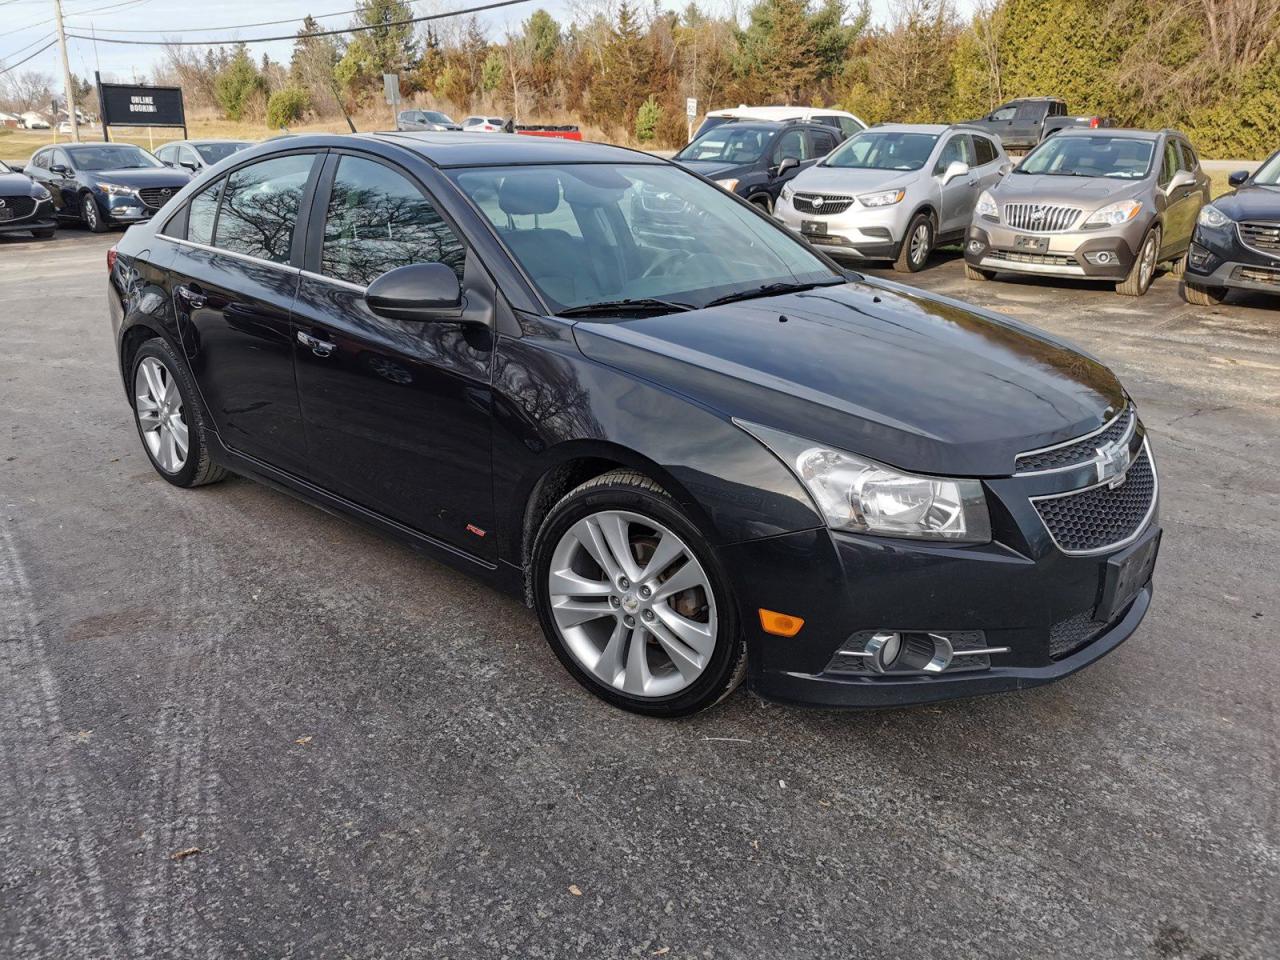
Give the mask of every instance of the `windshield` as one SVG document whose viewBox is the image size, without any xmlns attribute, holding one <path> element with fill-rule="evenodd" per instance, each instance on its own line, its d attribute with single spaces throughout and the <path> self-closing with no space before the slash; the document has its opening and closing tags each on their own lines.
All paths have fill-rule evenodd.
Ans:
<svg viewBox="0 0 1280 960">
<path fill-rule="evenodd" d="M 1150 171 L 1155 142 L 1131 137 L 1089 136 L 1073 136 L 1060 134 L 1047 140 L 1028 154 L 1014 172 L 1024 174 L 1141 179 Z"/>
<path fill-rule="evenodd" d="M 439 124 L 452 124 L 455 122 L 449 117 L 442 113 L 434 111 L 424 111 L 425 116 L 428 121 Z"/>
<path fill-rule="evenodd" d="M 12 169 L 3 161 L 0 161 L 0 174 L 7 173 L 13 173 Z"/>
<path fill-rule="evenodd" d="M 928 160 L 938 139 L 936 134 L 879 131 L 859 133 L 848 140 L 821 162 L 820 166 L 831 167 L 910 171 L 922 168 Z"/>
<path fill-rule="evenodd" d="M 700 136 L 675 155 L 674 159 L 688 161 L 719 161 L 736 164 L 752 163 L 761 157 L 771 142 L 776 129 L 769 127 L 743 127 L 730 124 L 723 124 Z"/>
<path fill-rule="evenodd" d="M 249 146 L 249 142 L 231 142 L 227 143 L 217 143 L 195 144 L 195 148 L 206 164 L 214 164 Z"/>
<path fill-rule="evenodd" d="M 1280 185 L 1280 151 L 1276 151 L 1260 168 L 1253 177 L 1253 184 L 1273 186 Z"/>
<path fill-rule="evenodd" d="M 447 172 L 488 219 L 509 251 L 556 312 L 600 303 L 646 298 L 700 306 L 723 296 L 754 291 L 768 283 L 833 283 L 845 279 L 803 243 L 724 192 L 678 168 L 663 164 L 561 164 L 518 167 L 462 169 Z"/>
<path fill-rule="evenodd" d="M 162 163 L 149 153 L 136 146 L 121 144 L 86 147 L 78 147 L 68 150 L 75 168 L 86 171 L 162 167 Z"/>
</svg>

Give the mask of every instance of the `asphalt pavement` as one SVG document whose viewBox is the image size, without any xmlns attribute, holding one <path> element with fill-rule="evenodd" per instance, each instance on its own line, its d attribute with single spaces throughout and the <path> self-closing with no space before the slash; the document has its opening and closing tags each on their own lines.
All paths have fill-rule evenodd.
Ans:
<svg viewBox="0 0 1280 960">
<path fill-rule="evenodd" d="M 1280 302 L 1251 298 L 1206 310 L 1185 305 L 1167 275 L 1137 301 L 1085 282 L 967 283 L 955 255 L 941 257 L 912 283 L 991 306 L 1073 339 L 1117 369 L 1151 431 L 1162 483 L 1165 536 L 1152 611 L 1136 635 L 1111 656 L 1061 684 L 1013 695 L 866 714 L 776 707 L 744 692 L 696 719 L 663 723 L 620 713 L 584 693 L 555 662 L 529 609 L 396 544 L 244 479 L 183 492 L 157 478 L 139 446 L 115 363 L 104 297 L 106 248 L 117 238 L 64 229 L 52 243 L 0 240 L 0 958 L 95 958 L 765 958 L 1274 960 L 1280 953 L 1280 644 Z"/>
</svg>

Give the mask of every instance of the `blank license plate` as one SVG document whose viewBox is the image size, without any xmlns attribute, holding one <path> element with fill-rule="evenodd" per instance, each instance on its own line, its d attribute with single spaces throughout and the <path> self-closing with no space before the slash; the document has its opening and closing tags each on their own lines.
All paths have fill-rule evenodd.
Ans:
<svg viewBox="0 0 1280 960">
<path fill-rule="evenodd" d="M 826 222 L 802 220 L 801 225 L 801 233 L 808 235 L 814 235 L 825 236 L 828 232 L 828 228 Z"/>
<path fill-rule="evenodd" d="M 1125 609 L 1151 577 L 1156 559 L 1162 531 L 1157 530 L 1122 553 L 1109 559 L 1104 570 L 1102 597 L 1095 615 L 1097 620 L 1110 623 Z"/>
<path fill-rule="evenodd" d="M 1022 235 L 1016 235 L 1014 243 L 1015 249 L 1031 252 L 1043 252 L 1048 250 L 1049 240 L 1047 237 L 1041 237 Z"/>
<path fill-rule="evenodd" d="M 15 211 L 7 208 L 0 208 L 0 221 L 7 221 L 15 218 Z"/>
</svg>

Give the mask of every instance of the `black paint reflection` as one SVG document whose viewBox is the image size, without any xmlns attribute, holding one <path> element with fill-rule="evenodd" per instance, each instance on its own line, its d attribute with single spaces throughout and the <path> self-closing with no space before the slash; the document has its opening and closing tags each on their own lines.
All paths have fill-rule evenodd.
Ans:
<svg viewBox="0 0 1280 960">
<path fill-rule="evenodd" d="M 303 193 L 313 160 L 312 154 L 281 157 L 248 166 L 230 175 L 220 209 L 216 229 L 215 246 L 278 263 L 289 261 L 293 234 Z"/>
</svg>

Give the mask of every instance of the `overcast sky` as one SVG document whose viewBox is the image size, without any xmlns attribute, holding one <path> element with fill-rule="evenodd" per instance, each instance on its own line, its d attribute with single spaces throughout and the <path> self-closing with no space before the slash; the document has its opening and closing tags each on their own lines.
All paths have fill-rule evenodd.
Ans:
<svg viewBox="0 0 1280 960">
<path fill-rule="evenodd" d="M 295 32 L 298 24 L 202 32 L 193 30 L 198 27 L 229 27 L 233 25 L 331 13 L 354 8 L 357 0 L 224 0 L 204 5 L 190 0 L 63 0 L 68 33 L 136 39 L 186 39 L 268 36 Z M 71 70 L 89 78 L 99 68 L 105 79 L 126 82 L 148 76 L 162 53 L 159 47 L 120 45 L 71 39 L 69 43 Z M 52 0 L 0 0 L 0 63 L 10 65 L 43 46 L 52 31 Z M 495 38 L 514 28 L 539 5 L 563 22 L 573 19 L 573 11 L 608 5 L 608 0 L 532 0 L 528 3 L 481 15 Z M 417 0 L 413 6 L 420 15 L 477 5 L 486 0 Z M 19 69 L 37 69 L 60 78 L 56 45 Z M 255 58 L 267 52 L 274 59 L 287 62 L 293 45 L 290 41 L 251 45 Z M 708 10 L 745 9 L 749 0 L 730 6 L 731 0 L 713 0 L 699 4 Z M 894 0 L 871 0 L 873 15 L 882 20 L 888 16 Z M 319 19 L 323 26 L 334 29 L 349 24 L 350 14 Z M 663 7 L 681 10 L 689 0 L 661 0 Z M 125 30 L 163 30 L 162 34 L 124 33 Z M 956 0 L 962 12 L 970 7 L 973 0 Z"/>
</svg>

